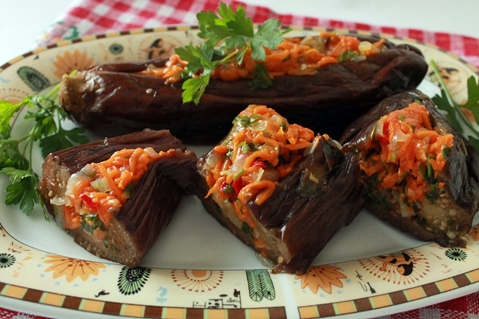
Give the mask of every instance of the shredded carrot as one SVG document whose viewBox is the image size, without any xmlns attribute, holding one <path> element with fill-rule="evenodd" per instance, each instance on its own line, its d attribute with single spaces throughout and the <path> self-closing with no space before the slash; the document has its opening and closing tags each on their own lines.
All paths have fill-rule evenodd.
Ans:
<svg viewBox="0 0 479 319">
<path fill-rule="evenodd" d="M 89 164 L 94 173 L 93 176 L 82 176 L 80 172 L 73 175 L 67 183 L 75 183 L 71 186 L 72 192 L 64 195 L 69 198 L 69 204 L 65 204 L 65 228 L 72 229 L 81 226 L 82 216 L 96 214 L 103 224 L 108 227 L 112 217 L 127 201 L 127 186 L 140 179 L 146 171 L 149 164 L 154 161 L 162 157 L 171 156 L 176 150 L 170 150 L 166 152 L 157 152 L 150 148 L 138 148 L 134 149 L 125 149 L 117 151 L 108 159 L 102 162 Z M 103 189 L 97 189 L 91 184 L 95 181 L 103 181 L 102 186 Z M 96 235 L 99 239 L 103 234 L 96 232 Z"/>
<path fill-rule="evenodd" d="M 324 32 L 315 37 L 297 38 L 287 38 L 275 49 L 265 48 L 266 57 L 263 63 L 271 78 L 287 75 L 304 76 L 315 74 L 317 69 L 329 64 L 341 62 L 342 58 L 349 53 L 351 57 L 367 57 L 379 53 L 383 50 L 385 39 L 381 39 L 376 43 L 361 42 L 355 37 L 328 32 Z M 251 57 L 251 50 L 248 50 L 244 56 L 241 64 L 230 62 L 219 65 L 210 76 L 214 79 L 220 79 L 224 81 L 235 81 L 240 79 L 253 78 L 257 62 Z M 181 74 L 188 63 L 180 59 L 177 54 L 173 54 L 164 67 L 152 67 L 140 72 L 140 74 L 160 77 L 165 79 L 165 84 L 175 83 L 181 80 Z"/>
<path fill-rule="evenodd" d="M 453 147 L 453 134 L 444 134 L 437 128 L 433 127 L 429 118 L 429 113 L 424 105 L 412 103 L 405 108 L 392 112 L 379 120 L 375 127 L 373 140 L 364 152 L 365 156 L 360 160 L 360 168 L 369 176 L 378 174 L 379 189 L 389 189 L 404 193 L 405 198 L 410 203 L 425 200 L 426 194 L 432 190 L 431 184 L 436 184 L 440 188 L 444 187 L 444 183 L 437 183 L 436 179 L 445 167 L 447 160 L 444 154 L 447 149 Z M 372 149 L 376 149 L 371 156 L 370 154 Z"/>
</svg>

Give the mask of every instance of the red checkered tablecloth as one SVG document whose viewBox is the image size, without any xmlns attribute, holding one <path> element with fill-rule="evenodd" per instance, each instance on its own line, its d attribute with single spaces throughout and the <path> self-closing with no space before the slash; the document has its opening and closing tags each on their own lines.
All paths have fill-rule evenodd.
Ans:
<svg viewBox="0 0 479 319">
<path fill-rule="evenodd" d="M 202 10 L 216 10 L 219 0 L 152 0 L 148 1 L 142 0 L 123 1 L 105 0 L 76 0 L 68 9 L 39 39 L 37 45 L 47 45 L 58 39 L 69 39 L 86 35 L 140 28 L 151 28 L 166 25 L 181 24 L 196 24 L 196 13 Z M 286 14 L 278 14 L 270 8 L 245 4 L 239 1 L 222 0 L 234 6 L 241 4 L 245 7 L 248 16 L 252 18 L 254 22 L 261 22 L 270 17 L 275 17 L 286 25 L 318 26 L 392 34 L 402 37 L 406 37 L 433 44 L 452 52 L 479 67 L 479 40 L 474 38 L 461 35 L 391 27 L 322 19 Z M 479 318 L 479 293 L 474 293 L 466 296 L 437 304 L 384 317 L 380 319 L 431 319 L 450 318 L 454 319 Z M 24 318 L 41 319 L 45 317 L 0 308 L 0 318 Z"/>
</svg>

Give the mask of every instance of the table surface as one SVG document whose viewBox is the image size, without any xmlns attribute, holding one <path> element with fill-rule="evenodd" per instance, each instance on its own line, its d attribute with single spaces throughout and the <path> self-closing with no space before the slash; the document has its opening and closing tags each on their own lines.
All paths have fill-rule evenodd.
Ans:
<svg viewBox="0 0 479 319">
<path fill-rule="evenodd" d="M 456 0 L 452 2 L 448 0 L 404 0 L 400 1 L 386 0 L 295 0 L 292 6 L 290 1 L 280 0 L 242 0 L 246 3 L 268 6 L 279 13 L 288 13 L 313 17 L 346 21 L 359 22 L 375 25 L 411 28 L 433 31 L 440 31 L 471 36 L 479 38 L 479 19 L 475 16 L 479 9 L 479 1 L 461 0 Z M 57 19 L 72 2 L 64 0 L 45 0 L 41 1 L 21 0 L 10 1 L 3 7 L 0 22 L 0 65 L 32 49 L 35 42 L 45 29 Z"/>
</svg>

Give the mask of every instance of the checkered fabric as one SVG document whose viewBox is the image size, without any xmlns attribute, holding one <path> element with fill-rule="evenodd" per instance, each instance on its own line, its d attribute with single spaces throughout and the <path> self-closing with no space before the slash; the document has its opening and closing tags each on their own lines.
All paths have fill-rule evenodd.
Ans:
<svg viewBox="0 0 479 319">
<path fill-rule="evenodd" d="M 216 10 L 219 0 L 140 0 L 124 1 L 102 0 L 77 0 L 58 20 L 65 28 L 59 28 L 55 25 L 40 38 L 38 45 L 49 44 L 56 39 L 72 36 L 71 31 L 65 27 L 74 26 L 74 35 L 79 36 L 104 33 L 111 31 L 119 31 L 140 28 L 150 28 L 168 25 L 193 25 L 197 23 L 196 14 L 202 10 Z M 401 37 L 410 38 L 436 45 L 441 48 L 456 54 L 479 68 L 479 40 L 474 38 L 461 35 L 391 27 L 323 19 L 287 14 L 278 14 L 269 8 L 245 4 L 240 1 L 224 0 L 223 2 L 235 7 L 240 4 L 244 6 L 247 14 L 254 22 L 259 23 L 271 17 L 277 18 L 285 25 L 308 26 L 317 26 L 355 30 L 359 30 L 396 35 Z"/>
<path fill-rule="evenodd" d="M 59 39 L 67 39 L 87 35 L 141 28 L 152 28 L 167 25 L 190 25 L 196 23 L 196 13 L 202 10 L 215 10 L 218 5 L 218 0 L 137 0 L 125 1 L 103 0 L 76 0 L 68 9 L 39 39 L 37 45 L 48 45 Z M 242 4 L 254 22 L 261 22 L 268 18 L 274 17 L 278 19 L 285 25 L 317 26 L 355 30 L 361 30 L 379 33 L 393 34 L 402 37 L 410 38 L 436 45 L 441 48 L 452 52 L 479 67 L 479 40 L 474 38 L 460 35 L 409 29 L 404 29 L 333 20 L 320 19 L 304 16 L 298 16 L 287 14 L 278 14 L 269 8 L 244 4 L 239 1 L 223 0 L 223 2 L 236 6 Z M 479 293 L 474 293 L 466 296 L 437 304 L 388 316 L 384 316 L 376 319 L 439 319 L 443 318 L 456 319 L 479 319 Z M 0 308 L 0 318 L 24 318 L 41 319 L 45 317 Z"/>
</svg>

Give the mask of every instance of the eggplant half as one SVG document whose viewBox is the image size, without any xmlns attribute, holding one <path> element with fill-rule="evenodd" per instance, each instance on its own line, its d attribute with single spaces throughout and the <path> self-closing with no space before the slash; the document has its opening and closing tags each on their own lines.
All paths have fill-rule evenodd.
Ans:
<svg viewBox="0 0 479 319">
<path fill-rule="evenodd" d="M 470 229 L 479 204 L 479 157 L 471 144 L 453 128 L 428 97 L 420 91 L 412 90 L 395 95 L 384 100 L 369 112 L 361 117 L 346 130 L 340 142 L 344 144 L 343 151 L 357 155 L 361 171 L 361 181 L 363 185 L 367 209 L 382 220 L 403 231 L 425 241 L 434 241 L 445 247 L 465 247 Z"/>
<path fill-rule="evenodd" d="M 339 144 L 327 135 L 315 135 L 312 131 L 296 124 L 289 124 L 287 120 L 272 109 L 258 105 L 250 105 L 235 118 L 233 127 L 227 136 L 207 153 L 199 158 L 197 166 L 200 177 L 198 195 L 207 211 L 221 224 L 227 228 L 244 243 L 252 247 L 263 262 L 273 268 L 273 272 L 304 273 L 318 254 L 337 231 L 351 222 L 362 208 L 361 190 L 357 182 L 360 171 L 353 155 L 342 153 Z"/>
<path fill-rule="evenodd" d="M 202 144 L 216 144 L 221 136 L 228 134 L 232 118 L 251 104 L 266 104 L 293 122 L 305 126 L 316 132 L 326 132 L 333 138 L 338 139 L 346 127 L 381 100 L 393 94 L 417 87 L 425 76 L 428 66 L 421 52 L 416 48 L 407 44 L 396 45 L 389 41 L 376 36 L 344 35 L 364 46 L 381 43 L 377 53 L 358 57 L 356 53 L 348 50 L 334 57 L 329 47 L 333 41 L 332 36 L 324 37 L 290 38 L 301 42 L 300 44 L 318 52 L 333 61 L 310 70 L 307 58 L 296 63 L 307 71 L 300 75 L 292 74 L 277 76 L 272 71 L 265 75 L 268 88 L 252 88 L 252 77 L 230 80 L 227 76 L 211 79 L 197 106 L 194 102 L 182 103 L 183 80 L 173 83 L 168 82 L 163 78 L 151 74 L 173 63 L 170 59 L 158 59 L 146 61 L 103 64 L 95 66 L 71 76 L 65 75 L 62 79 L 59 94 L 60 103 L 74 121 L 92 131 L 105 136 L 115 136 L 145 129 L 168 129 L 185 143 Z M 290 51 L 281 61 L 290 61 L 295 53 Z M 219 69 L 228 70 L 232 65 L 226 65 Z"/>
<path fill-rule="evenodd" d="M 180 140 L 172 136 L 170 132 L 164 131 L 144 131 L 107 139 L 59 151 L 48 155 L 43 165 L 43 170 L 38 189 L 44 204 L 59 226 L 66 230 L 73 237 L 75 242 L 94 255 L 132 267 L 137 266 L 156 240 L 161 232 L 169 223 L 183 195 L 191 194 L 196 184 L 196 156 L 194 152 L 187 150 Z"/>
</svg>

